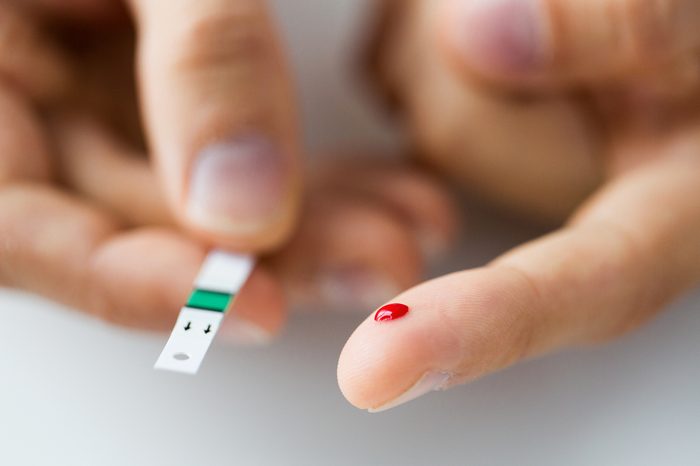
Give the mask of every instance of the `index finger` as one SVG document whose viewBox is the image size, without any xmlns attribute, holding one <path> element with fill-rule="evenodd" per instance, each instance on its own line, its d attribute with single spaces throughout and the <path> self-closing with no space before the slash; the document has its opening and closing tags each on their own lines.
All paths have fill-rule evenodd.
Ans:
<svg viewBox="0 0 700 466">
<path fill-rule="evenodd" d="M 394 302 L 407 307 L 408 313 L 395 322 L 376 322 L 370 316 L 353 334 L 343 350 L 338 367 L 338 378 L 343 393 L 356 406 L 373 410 L 388 409 L 435 389 L 441 389 L 485 375 L 522 359 L 560 348 L 595 342 L 616 336 L 640 324 L 660 309 L 663 305 L 700 280 L 700 160 L 696 156 L 700 146 L 700 138 L 696 132 L 686 147 L 672 147 L 665 152 L 665 157 L 629 173 L 612 184 L 581 212 L 569 227 L 514 250 L 487 267 L 453 274 L 422 284 L 398 296 Z"/>
</svg>

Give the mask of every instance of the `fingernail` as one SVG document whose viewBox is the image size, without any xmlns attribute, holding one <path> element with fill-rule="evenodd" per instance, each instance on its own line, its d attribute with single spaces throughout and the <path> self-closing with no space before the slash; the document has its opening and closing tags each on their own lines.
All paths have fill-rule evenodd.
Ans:
<svg viewBox="0 0 700 466">
<path fill-rule="evenodd" d="M 245 320 L 234 314 L 227 316 L 220 329 L 219 333 L 224 341 L 232 345 L 245 346 L 263 346 L 269 344 L 273 338 L 265 329 L 249 321 Z"/>
<path fill-rule="evenodd" d="M 453 31 L 457 45 L 468 65 L 487 74 L 525 74 L 535 71 L 542 66 L 545 57 L 547 32 L 543 13 L 538 0 L 463 0 L 458 3 L 457 26 Z"/>
<path fill-rule="evenodd" d="M 436 372 L 432 371 L 426 373 L 410 388 L 396 398 L 378 407 L 367 409 L 371 413 L 376 413 L 388 410 L 413 400 L 432 391 L 438 391 L 444 389 L 452 374 L 445 372 Z"/>
<path fill-rule="evenodd" d="M 270 141 L 258 136 L 247 136 L 213 143 L 201 151 L 192 168 L 187 209 L 187 217 L 199 227 L 221 233 L 251 233 L 262 230 L 282 216 L 287 192 L 289 168 L 289 162 Z"/>
<path fill-rule="evenodd" d="M 399 287 L 390 279 L 378 273 L 358 267 L 346 267 L 338 269 L 324 271 L 318 281 L 320 293 L 325 301 L 332 305 L 334 309 L 343 311 L 350 310 L 366 311 L 366 309 L 376 307 L 401 291 Z"/>
</svg>

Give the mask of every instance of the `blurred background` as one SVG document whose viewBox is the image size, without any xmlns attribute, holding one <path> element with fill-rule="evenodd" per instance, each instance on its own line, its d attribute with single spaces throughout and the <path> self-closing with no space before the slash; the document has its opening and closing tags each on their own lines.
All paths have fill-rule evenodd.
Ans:
<svg viewBox="0 0 700 466">
<path fill-rule="evenodd" d="M 0 375 L 0 466 L 48 465 L 85 466 L 276 465 L 614 465 L 700 465 L 700 367 L 695 360 L 700 353 L 700 293 L 689 295 L 644 329 L 604 347 L 566 353 L 526 363 L 474 383 L 378 415 L 355 410 L 343 398 L 336 385 L 336 361 L 344 342 L 366 314 L 297 314 L 281 339 L 268 349 L 235 349 L 216 344 L 196 378 L 154 372 L 151 367 L 166 337 L 118 329 L 32 296 L 0 290 Z M 273 2 L 289 43 L 303 106 L 307 143 L 323 154 L 334 147 L 391 148 L 398 140 L 358 83 L 353 64 L 371 1 L 355 0 L 277 0 Z M 467 204 L 467 229 L 459 253 L 433 273 L 480 265 L 502 251 L 541 232 Z"/>
</svg>

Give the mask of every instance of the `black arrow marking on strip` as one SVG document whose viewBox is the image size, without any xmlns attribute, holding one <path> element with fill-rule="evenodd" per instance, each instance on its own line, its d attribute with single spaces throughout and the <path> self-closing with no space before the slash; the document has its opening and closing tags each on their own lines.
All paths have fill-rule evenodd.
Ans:
<svg viewBox="0 0 700 466">
<path fill-rule="evenodd" d="M 185 331 L 190 330 L 191 326 L 191 322 L 189 320 L 187 324 L 184 328 Z"/>
<path fill-rule="evenodd" d="M 211 325 L 210 323 L 204 331 L 205 334 L 208 334 L 211 330 Z"/>
</svg>

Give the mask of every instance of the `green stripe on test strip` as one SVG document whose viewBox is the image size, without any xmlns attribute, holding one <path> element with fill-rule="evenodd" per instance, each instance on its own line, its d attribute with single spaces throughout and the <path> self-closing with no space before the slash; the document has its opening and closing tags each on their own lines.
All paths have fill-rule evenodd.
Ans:
<svg viewBox="0 0 700 466">
<path fill-rule="evenodd" d="M 233 297 L 231 294 L 198 289 L 195 289 L 189 298 L 186 307 L 196 308 L 201 309 L 219 312 L 224 312 Z"/>
</svg>

